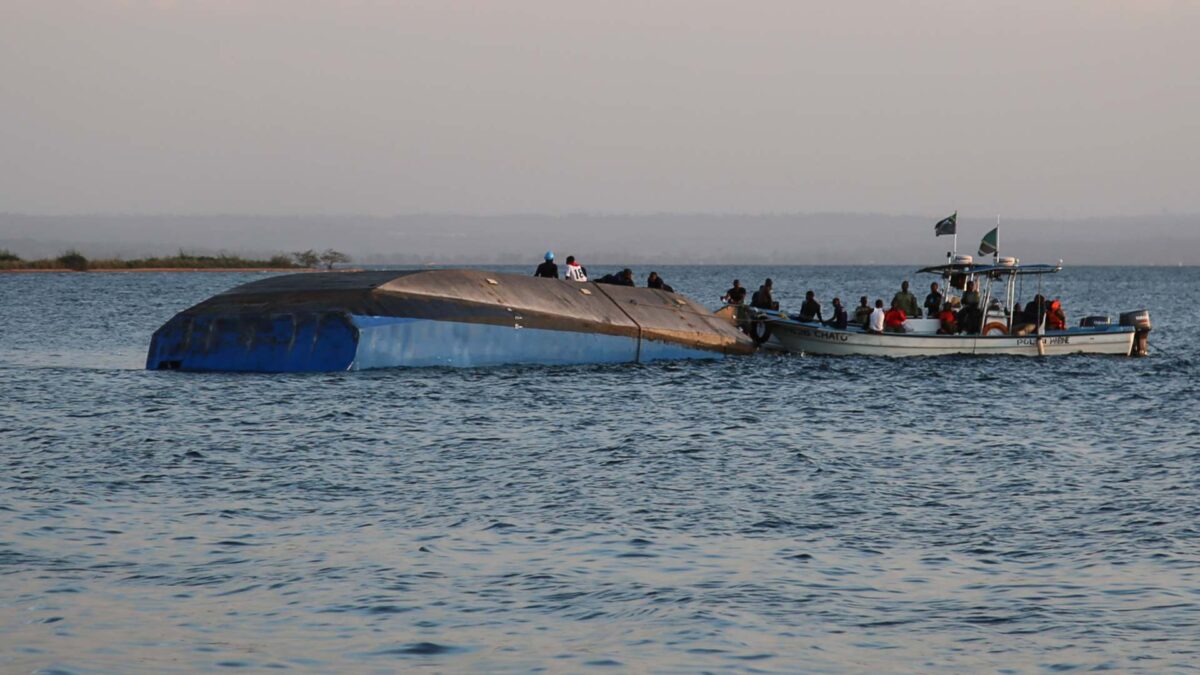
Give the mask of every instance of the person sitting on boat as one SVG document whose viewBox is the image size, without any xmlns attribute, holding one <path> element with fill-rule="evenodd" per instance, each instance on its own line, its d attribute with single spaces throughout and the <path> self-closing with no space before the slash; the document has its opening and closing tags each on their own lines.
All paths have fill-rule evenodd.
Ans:
<svg viewBox="0 0 1200 675">
<path fill-rule="evenodd" d="M 918 318 L 921 316 L 917 303 L 916 297 L 909 290 L 909 283 L 907 280 L 902 282 L 901 289 L 893 298 L 893 307 L 904 311 L 907 317 Z"/>
<path fill-rule="evenodd" d="M 647 288 L 662 290 L 668 292 L 674 292 L 674 288 L 665 283 L 665 282 L 657 272 L 652 271 L 649 275 L 647 281 Z"/>
<path fill-rule="evenodd" d="M 773 300 L 772 293 L 773 283 L 771 279 L 767 278 L 759 290 L 752 295 L 751 306 L 757 308 L 777 311 L 779 307 L 779 303 Z"/>
<path fill-rule="evenodd" d="M 583 282 L 587 281 L 586 269 L 577 263 L 574 256 L 568 256 L 566 262 L 566 270 L 564 276 L 567 281 Z"/>
<path fill-rule="evenodd" d="M 836 297 L 832 300 L 833 310 L 833 317 L 829 320 L 822 322 L 826 325 L 839 330 L 846 330 L 848 323 L 848 316 L 846 311 L 841 302 L 840 298 Z"/>
<path fill-rule="evenodd" d="M 878 334 L 884 333 L 886 313 L 884 309 L 884 304 L 882 299 L 876 299 L 875 308 L 870 315 L 867 326 L 868 332 Z"/>
<path fill-rule="evenodd" d="M 1015 334 L 1022 335 L 1037 331 L 1045 319 L 1047 307 L 1045 299 L 1042 295 L 1038 294 L 1025 306 L 1022 318 L 1026 331 Z"/>
<path fill-rule="evenodd" d="M 1060 299 L 1056 299 L 1050 303 L 1046 319 L 1047 323 L 1047 330 L 1063 331 L 1067 329 L 1067 320 Z"/>
<path fill-rule="evenodd" d="M 809 322 L 824 322 L 822 315 L 820 303 L 815 298 L 815 292 L 809 289 L 806 294 L 806 300 L 801 304 L 800 317 L 800 321 Z"/>
<path fill-rule="evenodd" d="M 957 318 L 951 303 L 947 302 L 942 305 L 938 318 L 940 323 L 938 331 L 938 334 L 949 335 L 955 335 L 959 332 L 957 322 Z"/>
<path fill-rule="evenodd" d="M 892 303 L 891 309 L 886 312 L 884 317 L 885 331 L 890 332 L 905 333 L 904 324 L 907 318 L 907 314 L 901 306 L 900 302 L 894 299 Z"/>
<path fill-rule="evenodd" d="M 740 305 L 744 304 L 747 290 L 740 284 L 740 280 L 734 278 L 732 288 L 728 289 L 721 299 L 721 301 L 727 304 Z"/>
<path fill-rule="evenodd" d="M 860 304 L 856 309 L 853 320 L 854 323 L 866 329 L 868 326 L 872 313 L 872 309 L 869 305 L 868 296 L 860 296 Z"/>
<path fill-rule="evenodd" d="M 1034 324 L 1026 320 L 1025 313 L 1021 305 L 1018 301 L 1012 308 L 1012 325 L 1011 334 L 1021 336 L 1026 335 L 1035 330 Z"/>
<path fill-rule="evenodd" d="M 943 303 L 944 297 L 940 291 L 938 282 L 932 282 L 930 293 L 926 296 L 924 305 L 928 317 L 933 318 L 939 315 L 939 312 Z"/>
<path fill-rule="evenodd" d="M 557 265 L 553 262 L 555 257 L 553 251 L 547 251 L 544 256 L 544 262 L 539 265 L 536 270 L 534 276 L 536 277 L 551 278 L 558 279 L 558 270 Z"/>
</svg>

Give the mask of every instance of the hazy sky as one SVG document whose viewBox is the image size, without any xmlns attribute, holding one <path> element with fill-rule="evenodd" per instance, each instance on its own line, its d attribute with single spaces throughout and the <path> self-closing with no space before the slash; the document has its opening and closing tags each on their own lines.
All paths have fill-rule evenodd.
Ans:
<svg viewBox="0 0 1200 675">
<path fill-rule="evenodd" d="M 1066 217 L 1200 211 L 1200 2 L 1155 0 L 1007 1 L 938 0 L 620 1 L 525 0 L 396 2 L 283 0 L 0 0 L 0 211 L 32 213 L 234 213 L 287 214 L 453 212 L 862 212 Z"/>
</svg>

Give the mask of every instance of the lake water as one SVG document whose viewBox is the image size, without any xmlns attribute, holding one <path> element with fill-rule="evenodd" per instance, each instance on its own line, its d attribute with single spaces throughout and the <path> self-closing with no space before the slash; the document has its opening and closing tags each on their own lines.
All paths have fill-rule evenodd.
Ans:
<svg viewBox="0 0 1200 675">
<path fill-rule="evenodd" d="M 1200 665 L 1200 468 L 1199 269 L 1078 268 L 1051 279 L 1048 296 L 1062 295 L 1070 318 L 1148 307 L 1155 322 L 1151 357 L 877 359 L 756 356 L 718 362 L 639 366 L 386 371 L 287 376 L 200 374 L 141 371 L 150 334 L 173 313 L 258 274 L 0 274 L 0 672 L 173 672 L 284 668 L 303 671 L 754 671 L 1185 670 Z M 922 298 L 925 280 L 905 268 L 769 268 L 669 267 L 657 270 L 678 290 L 711 306 L 735 275 L 752 288 L 771 275 L 785 305 L 796 309 L 806 289 L 854 302 L 863 293 L 888 299 L 907 275 Z"/>
</svg>

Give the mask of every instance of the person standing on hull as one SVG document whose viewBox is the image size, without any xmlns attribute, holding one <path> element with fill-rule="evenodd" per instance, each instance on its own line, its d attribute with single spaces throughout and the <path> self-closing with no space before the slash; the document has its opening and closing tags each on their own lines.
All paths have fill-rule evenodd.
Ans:
<svg viewBox="0 0 1200 675">
<path fill-rule="evenodd" d="M 745 288 L 740 285 L 740 280 L 734 278 L 732 288 L 728 289 L 721 299 L 721 301 L 727 304 L 738 305 L 744 304 L 747 292 Z"/>
<path fill-rule="evenodd" d="M 914 318 L 919 318 L 921 314 L 917 304 L 916 297 L 909 290 L 909 282 L 906 280 L 902 282 L 901 289 L 893 298 L 893 307 L 904 311 L 907 317 Z"/>
<path fill-rule="evenodd" d="M 577 263 L 574 256 L 568 256 L 566 262 L 566 269 L 564 277 L 567 281 L 582 282 L 586 282 L 587 278 L 586 269 Z"/>
<path fill-rule="evenodd" d="M 547 251 L 544 256 L 544 262 L 539 265 L 536 270 L 534 276 L 537 277 L 558 279 L 558 268 L 554 261 L 555 257 L 553 251 Z"/>
<path fill-rule="evenodd" d="M 928 318 L 934 318 L 938 316 L 942 305 L 944 301 L 944 297 L 940 290 L 939 286 L 937 282 L 931 283 L 930 293 L 926 296 L 924 304 Z"/>
<path fill-rule="evenodd" d="M 872 314 L 872 309 L 869 304 L 868 296 L 860 296 L 860 305 L 857 307 L 853 318 L 853 322 L 865 329 L 867 328 Z"/>
<path fill-rule="evenodd" d="M 767 278 L 759 290 L 752 295 L 751 306 L 759 309 L 774 310 L 778 311 L 779 303 L 773 300 L 772 292 L 773 284 L 771 279 Z"/>
<path fill-rule="evenodd" d="M 848 325 L 848 316 L 846 311 L 842 305 L 840 298 L 836 297 L 832 300 L 833 310 L 833 317 L 829 320 L 822 322 L 827 326 L 840 330 L 845 330 Z"/>
<path fill-rule="evenodd" d="M 806 298 L 801 307 L 800 314 L 800 321 L 809 322 L 819 322 L 824 323 L 822 315 L 820 303 L 816 300 L 814 291 L 808 290 L 806 294 Z"/>
</svg>

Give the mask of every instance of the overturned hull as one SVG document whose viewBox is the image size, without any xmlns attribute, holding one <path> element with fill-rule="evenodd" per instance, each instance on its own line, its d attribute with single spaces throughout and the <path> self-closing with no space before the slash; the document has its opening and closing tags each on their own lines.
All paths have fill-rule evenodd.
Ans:
<svg viewBox="0 0 1200 675">
<path fill-rule="evenodd" d="M 705 308 L 677 294 L 651 289 L 580 283 L 471 270 L 436 270 L 405 272 L 345 272 L 285 275 L 252 282 L 222 293 L 176 315 L 153 334 L 146 368 L 238 372 L 318 372 L 377 368 L 441 366 L 468 367 L 510 364 L 574 364 L 646 362 L 669 359 L 716 359 L 754 351 L 753 341 Z"/>
</svg>

